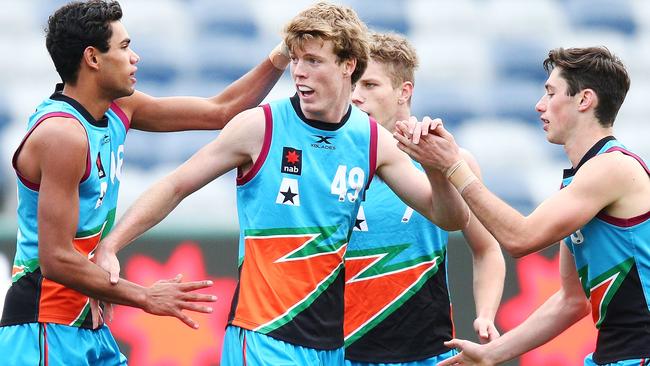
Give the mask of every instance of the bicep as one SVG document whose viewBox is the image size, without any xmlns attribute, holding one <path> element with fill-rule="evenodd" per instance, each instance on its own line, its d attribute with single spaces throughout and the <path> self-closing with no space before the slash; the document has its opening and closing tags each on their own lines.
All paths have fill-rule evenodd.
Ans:
<svg viewBox="0 0 650 366">
<path fill-rule="evenodd" d="M 85 140 L 77 139 L 64 140 L 64 137 L 53 134 L 47 138 L 56 140 L 65 145 L 66 149 L 58 149 L 50 143 L 43 144 L 34 158 L 39 160 L 39 164 L 41 176 L 39 189 L 37 218 L 38 222 L 39 252 L 42 261 L 48 264 L 48 256 L 73 249 L 72 240 L 75 236 L 78 223 L 79 207 L 79 192 L 78 187 L 86 169 L 87 146 Z"/>
</svg>

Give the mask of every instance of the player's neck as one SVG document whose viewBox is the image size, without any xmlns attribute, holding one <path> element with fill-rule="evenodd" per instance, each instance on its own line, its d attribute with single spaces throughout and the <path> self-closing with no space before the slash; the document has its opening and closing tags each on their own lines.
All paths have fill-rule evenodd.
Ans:
<svg viewBox="0 0 650 366">
<path fill-rule="evenodd" d="M 383 127 L 385 127 L 388 131 L 393 132 L 394 132 L 396 123 L 398 121 L 408 121 L 411 115 L 410 108 L 408 107 L 398 109 L 394 116 L 391 117 L 388 121 L 381 123 Z"/>
<path fill-rule="evenodd" d="M 74 85 L 65 84 L 62 93 L 67 96 L 74 99 L 79 103 L 97 120 L 102 118 L 110 106 L 111 100 L 103 97 L 97 88 L 95 88 L 93 83 L 84 82 L 80 80 Z"/>
<path fill-rule="evenodd" d="M 597 142 L 606 137 L 613 135 L 613 127 L 602 127 L 596 122 L 587 125 L 583 128 L 573 133 L 567 140 L 564 145 L 564 149 L 573 166 L 576 167 L 584 156 Z"/>
</svg>

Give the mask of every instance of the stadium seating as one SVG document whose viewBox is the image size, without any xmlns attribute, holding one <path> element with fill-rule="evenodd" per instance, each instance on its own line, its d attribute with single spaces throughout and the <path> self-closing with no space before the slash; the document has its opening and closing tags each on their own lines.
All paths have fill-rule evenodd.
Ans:
<svg viewBox="0 0 650 366">
<path fill-rule="evenodd" d="M 370 0 L 344 0 L 340 2 L 353 6 L 372 29 L 404 32 L 419 51 L 420 67 L 416 76 L 416 90 L 412 105 L 414 114 L 444 118 L 447 126 L 479 156 L 487 184 L 523 211 L 538 202 L 537 192 L 558 188 L 555 179 L 542 179 L 554 169 L 567 166 L 562 150 L 545 143 L 534 107 L 542 92 L 546 75 L 541 64 L 549 49 L 560 46 L 606 45 L 627 64 L 632 77 L 632 88 L 616 123 L 617 135 L 646 158 L 650 157 L 650 149 L 645 142 L 650 129 L 646 120 L 650 112 L 647 101 L 650 90 L 650 2 L 643 0 L 482 0 L 387 0 L 379 2 Z M 139 89 L 156 96 L 176 94 L 212 96 L 261 61 L 280 38 L 283 25 L 301 9 L 313 2 L 308 0 L 266 2 L 253 0 L 232 1 L 222 0 L 123 0 L 124 22 L 132 39 L 132 47 L 141 57 L 137 75 Z M 48 15 L 66 0 L 31 0 L 11 3 L 10 11 L 0 11 L 0 48 L 6 51 L 0 59 L 1 79 L 5 87 L 0 105 L 0 136 L 3 141 L 17 139 L 24 127 L 25 119 L 37 103 L 50 92 L 57 78 L 44 47 L 43 33 Z M 153 177 L 180 163 L 215 136 L 214 132 L 155 134 L 132 131 L 127 139 L 125 175 Z M 287 72 L 268 99 L 290 95 L 293 88 Z M 518 182 L 501 179 L 513 167 L 522 173 Z M 11 180 L 0 180 L 2 192 L 13 192 Z M 6 172 L 11 148 L 0 151 Z M 211 206 L 195 203 L 197 208 L 209 210 Z M 126 190 L 145 188 L 124 184 Z M 14 207 L 4 207 L 4 212 L 11 212 Z M 124 197 L 135 197 L 128 190 Z"/>
</svg>

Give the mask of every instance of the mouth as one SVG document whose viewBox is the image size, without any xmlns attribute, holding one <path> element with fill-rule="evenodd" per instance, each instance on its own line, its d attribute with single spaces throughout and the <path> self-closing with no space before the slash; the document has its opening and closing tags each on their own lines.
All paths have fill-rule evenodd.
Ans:
<svg viewBox="0 0 650 366">
<path fill-rule="evenodd" d="M 306 98 L 307 98 L 313 95 L 315 92 L 313 89 L 307 86 L 303 85 L 297 85 L 297 90 L 301 97 Z"/>
<path fill-rule="evenodd" d="M 542 120 L 543 125 L 543 129 L 546 131 L 550 122 L 548 122 L 550 121 L 544 118 L 540 118 L 541 122 Z"/>
</svg>

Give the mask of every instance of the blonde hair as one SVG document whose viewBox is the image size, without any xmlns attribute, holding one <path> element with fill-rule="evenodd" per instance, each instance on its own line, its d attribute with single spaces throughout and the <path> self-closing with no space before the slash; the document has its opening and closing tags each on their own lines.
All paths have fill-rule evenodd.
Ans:
<svg viewBox="0 0 650 366">
<path fill-rule="evenodd" d="M 370 56 L 373 60 L 385 65 L 391 80 L 393 88 L 397 88 L 404 82 L 409 81 L 415 85 L 414 75 L 415 71 L 419 65 L 419 63 L 415 49 L 404 36 L 396 33 L 376 33 L 374 32 L 370 34 Z"/>
<path fill-rule="evenodd" d="M 364 73 L 367 66 L 369 55 L 368 28 L 359 18 L 353 9 L 346 6 L 332 4 L 325 2 L 319 2 L 304 10 L 291 20 L 284 30 L 284 41 L 290 50 L 303 47 L 305 40 L 320 39 L 324 41 L 332 41 L 334 52 L 339 62 L 343 60 L 356 59 L 356 67 L 351 76 L 352 84 L 356 83 Z"/>
</svg>

